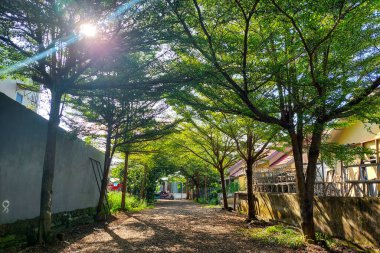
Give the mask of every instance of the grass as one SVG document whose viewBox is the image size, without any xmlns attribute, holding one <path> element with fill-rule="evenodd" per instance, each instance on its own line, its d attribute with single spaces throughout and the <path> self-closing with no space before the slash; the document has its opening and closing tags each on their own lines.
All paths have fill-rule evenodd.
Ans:
<svg viewBox="0 0 380 253">
<path fill-rule="evenodd" d="M 304 240 L 302 233 L 298 230 L 294 228 L 281 225 L 270 225 L 262 227 L 260 226 L 240 230 L 244 235 L 248 236 L 254 240 L 268 245 L 276 245 L 288 248 L 297 249 L 305 248 L 307 245 Z M 337 238 L 333 238 L 320 232 L 316 232 L 316 237 L 318 244 L 323 243 L 325 248 L 332 252 L 364 252 L 363 249 L 347 241 L 341 240 Z"/>
<path fill-rule="evenodd" d="M 218 205 L 218 198 L 206 198 L 208 199 L 201 197 L 196 200 L 194 201 L 196 202 L 203 205 L 211 205 L 209 206 L 215 205 L 213 206 Z"/>
<path fill-rule="evenodd" d="M 332 237 L 322 233 L 318 232 L 316 232 L 316 237 L 317 241 L 324 241 L 326 245 L 327 248 L 334 251 L 343 251 L 345 249 L 353 250 L 356 252 L 365 252 L 365 249 L 359 247 L 359 246 L 352 243 L 348 241 L 343 240 L 336 238 L 332 238 Z M 339 250 L 342 249 L 344 249 L 343 250 Z M 371 252 L 370 249 L 369 252 Z"/>
<path fill-rule="evenodd" d="M 205 208 L 219 208 L 219 209 L 223 207 L 220 205 L 214 205 L 206 204 L 202 204 L 202 207 Z"/>
<path fill-rule="evenodd" d="M 26 235 L 18 234 L 9 234 L 11 235 L 1 236 L 0 237 L 0 252 L 18 252 L 30 242 L 28 242 L 28 238 Z"/>
<path fill-rule="evenodd" d="M 250 229 L 246 229 L 244 232 L 248 234 L 248 236 L 255 240 L 268 244 L 275 244 L 281 246 L 295 249 L 300 248 L 305 246 L 304 239 L 301 233 L 291 228 L 279 225 L 273 225 L 275 226 L 259 227 L 255 227 Z"/>
<path fill-rule="evenodd" d="M 136 212 L 149 208 L 153 208 L 153 206 L 147 204 L 146 200 L 141 200 L 134 196 L 126 196 L 125 201 L 125 206 L 127 211 L 132 212 Z M 112 192 L 108 193 L 108 200 L 110 208 L 111 213 L 115 213 L 121 210 L 121 202 L 122 196 L 121 192 Z"/>
</svg>

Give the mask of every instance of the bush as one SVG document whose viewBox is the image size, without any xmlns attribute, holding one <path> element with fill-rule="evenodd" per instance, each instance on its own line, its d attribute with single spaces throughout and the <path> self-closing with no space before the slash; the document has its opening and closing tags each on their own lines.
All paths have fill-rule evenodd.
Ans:
<svg viewBox="0 0 380 253">
<path fill-rule="evenodd" d="M 218 205 L 219 203 L 218 198 L 213 198 L 209 200 L 209 204 L 212 205 Z"/>
<path fill-rule="evenodd" d="M 214 205 L 218 205 L 218 199 L 216 198 L 206 198 L 208 199 L 201 197 L 197 199 L 196 202 L 202 204 Z"/>
<path fill-rule="evenodd" d="M 126 196 L 125 201 L 125 207 L 127 211 L 133 212 L 137 212 L 150 207 L 145 200 L 141 200 L 134 196 Z M 112 192 L 108 193 L 108 200 L 111 213 L 114 213 L 120 210 L 121 210 L 121 205 L 122 193 L 120 192 Z"/>
<path fill-rule="evenodd" d="M 202 204 L 207 204 L 208 202 L 206 201 L 208 200 L 202 197 L 200 197 L 196 199 L 196 202 Z"/>
<path fill-rule="evenodd" d="M 231 182 L 228 187 L 227 192 L 230 193 L 238 192 L 240 188 L 239 185 L 239 183 L 237 182 Z"/>
</svg>

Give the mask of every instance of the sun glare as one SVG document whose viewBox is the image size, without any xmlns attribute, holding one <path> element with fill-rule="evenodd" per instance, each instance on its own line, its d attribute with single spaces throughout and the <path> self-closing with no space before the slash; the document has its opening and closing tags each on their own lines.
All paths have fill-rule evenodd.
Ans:
<svg viewBox="0 0 380 253">
<path fill-rule="evenodd" d="M 80 35 L 87 37 L 94 37 L 97 33 L 97 29 L 95 25 L 89 24 L 82 24 L 81 26 L 80 24 L 79 31 Z"/>
</svg>

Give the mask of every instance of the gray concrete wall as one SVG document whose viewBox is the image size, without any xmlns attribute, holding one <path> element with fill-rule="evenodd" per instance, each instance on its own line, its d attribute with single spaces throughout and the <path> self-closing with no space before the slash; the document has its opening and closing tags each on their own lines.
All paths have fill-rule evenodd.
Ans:
<svg viewBox="0 0 380 253">
<path fill-rule="evenodd" d="M 380 246 L 380 197 L 367 197 L 363 198 L 355 197 L 315 197 L 314 199 L 314 219 L 316 230 L 330 235 L 352 241 L 361 245 Z M 298 197 L 294 194 L 255 193 L 256 200 L 255 203 L 257 215 L 264 219 L 281 221 L 292 225 L 299 226 L 301 221 Z M 247 213 L 248 207 L 246 193 L 239 193 L 237 199 L 237 206 L 240 211 Z"/>
<path fill-rule="evenodd" d="M 18 220 L 34 218 L 39 215 L 40 195 L 45 144 L 46 142 L 47 120 L 0 93 L 0 224 L 12 223 Z M 91 166 L 90 157 L 103 163 L 103 153 L 75 138 L 62 129 L 58 134 L 57 145 L 56 167 L 53 188 L 53 213 L 68 211 L 96 206 L 99 194 L 94 174 Z M 3 207 L 9 203 L 8 209 Z"/>
</svg>

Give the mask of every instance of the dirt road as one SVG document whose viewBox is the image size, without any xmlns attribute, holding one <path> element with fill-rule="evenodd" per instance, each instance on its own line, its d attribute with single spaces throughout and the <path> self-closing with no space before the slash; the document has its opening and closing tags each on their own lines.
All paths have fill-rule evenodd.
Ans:
<svg viewBox="0 0 380 253">
<path fill-rule="evenodd" d="M 286 250 L 280 248 L 261 245 L 238 233 L 239 229 L 244 227 L 244 216 L 229 212 L 223 211 L 217 208 L 206 208 L 194 203 L 190 201 L 178 201 L 162 200 L 157 203 L 154 209 L 145 210 L 139 213 L 131 215 L 119 214 L 116 219 L 108 224 L 89 225 L 89 226 L 78 228 L 66 233 L 64 238 L 65 242 L 62 242 L 54 248 L 47 248 L 48 252 L 232 252 L 236 253 L 241 252 L 286 252 Z"/>
</svg>

